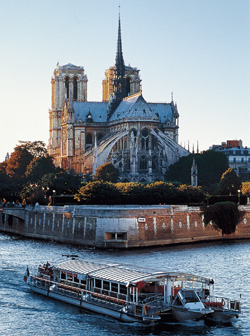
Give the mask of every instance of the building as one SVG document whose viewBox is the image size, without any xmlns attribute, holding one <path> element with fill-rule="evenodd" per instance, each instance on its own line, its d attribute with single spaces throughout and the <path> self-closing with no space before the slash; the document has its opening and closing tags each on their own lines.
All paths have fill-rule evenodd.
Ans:
<svg viewBox="0 0 250 336">
<path fill-rule="evenodd" d="M 170 103 L 147 102 L 141 92 L 141 81 L 138 69 L 130 66 L 126 66 L 123 59 L 120 16 L 119 18 L 117 48 L 115 65 L 106 70 L 103 82 L 103 97 L 102 102 L 87 102 L 87 84 L 88 80 L 83 67 L 69 64 L 62 66 L 58 64 L 51 81 L 52 89 L 52 105 L 49 111 L 49 144 L 48 148 L 49 154 L 53 156 L 56 166 L 87 176 L 94 174 L 97 167 L 107 162 L 111 162 L 120 170 L 120 181 L 147 181 L 164 180 L 165 173 L 169 165 L 177 161 L 181 157 L 190 153 L 178 144 L 179 115 L 177 107 L 172 98 Z"/>
<path fill-rule="evenodd" d="M 222 144 L 220 145 L 214 145 L 209 148 L 211 150 L 219 151 L 224 153 L 227 156 L 230 168 L 233 168 L 242 181 L 249 181 L 250 179 L 250 148 L 244 147 L 243 146 L 242 140 L 227 140 L 227 142 L 222 142 Z"/>
</svg>

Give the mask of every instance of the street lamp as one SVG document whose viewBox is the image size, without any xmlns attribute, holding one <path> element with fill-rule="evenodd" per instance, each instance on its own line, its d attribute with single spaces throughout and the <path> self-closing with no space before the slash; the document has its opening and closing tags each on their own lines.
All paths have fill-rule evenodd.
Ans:
<svg viewBox="0 0 250 336">
<path fill-rule="evenodd" d="M 53 207 L 55 204 L 55 196 L 56 190 L 53 190 Z"/>
<path fill-rule="evenodd" d="M 241 190 L 238 190 L 238 203 L 240 206 L 240 196 Z"/>
</svg>

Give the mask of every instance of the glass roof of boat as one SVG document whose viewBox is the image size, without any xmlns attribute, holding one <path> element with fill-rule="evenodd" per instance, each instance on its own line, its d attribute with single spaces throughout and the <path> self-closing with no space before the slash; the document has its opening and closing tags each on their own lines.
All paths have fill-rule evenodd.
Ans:
<svg viewBox="0 0 250 336">
<path fill-rule="evenodd" d="M 81 260 L 78 259 L 74 260 L 68 260 L 58 264 L 55 268 L 62 271 L 76 273 L 83 275 L 87 275 L 91 277 L 125 284 L 129 283 L 134 284 L 140 281 L 156 281 L 163 280 L 169 278 L 173 281 L 191 281 L 200 282 L 208 284 L 213 280 L 208 278 L 195 275 L 187 273 L 175 272 L 156 271 L 149 268 L 145 269 L 145 268 L 132 265 L 113 263 L 92 262 L 88 260 Z"/>
</svg>

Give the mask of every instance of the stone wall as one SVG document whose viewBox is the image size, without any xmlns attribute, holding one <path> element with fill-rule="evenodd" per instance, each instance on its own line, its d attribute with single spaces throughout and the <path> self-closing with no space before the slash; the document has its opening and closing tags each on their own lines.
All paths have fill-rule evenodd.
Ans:
<svg viewBox="0 0 250 336">
<path fill-rule="evenodd" d="M 18 209 L 12 208 L 5 208 L 3 213 L 0 216 L 0 231 L 18 234 L 28 237 L 55 241 L 59 242 L 85 246 L 93 246 L 101 248 L 124 248 L 146 246 L 155 246 L 173 244 L 229 239 L 239 239 L 250 238 L 250 206 L 240 206 L 241 217 L 235 233 L 230 235 L 226 235 L 222 236 L 220 232 L 213 229 L 212 225 L 204 226 L 203 217 L 200 207 L 176 206 L 164 205 L 162 206 L 79 206 L 47 207 L 39 206 L 35 208 Z"/>
</svg>

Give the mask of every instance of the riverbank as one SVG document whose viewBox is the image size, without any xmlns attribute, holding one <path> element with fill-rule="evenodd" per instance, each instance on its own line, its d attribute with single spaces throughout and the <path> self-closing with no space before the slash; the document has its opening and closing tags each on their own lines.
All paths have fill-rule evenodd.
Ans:
<svg viewBox="0 0 250 336">
<path fill-rule="evenodd" d="M 102 248 L 127 248 L 168 245 L 229 239 L 250 239 L 250 206 L 239 206 L 240 216 L 240 220 L 235 233 L 222 236 L 221 232 L 215 230 L 211 224 L 204 226 L 204 219 L 201 207 L 165 205 L 139 206 L 128 205 L 120 206 L 81 206 L 67 206 L 59 207 L 41 206 L 21 208 L 5 208 L 0 216 L 0 231 L 10 233 L 18 234 L 22 236 L 78 245 Z"/>
</svg>

